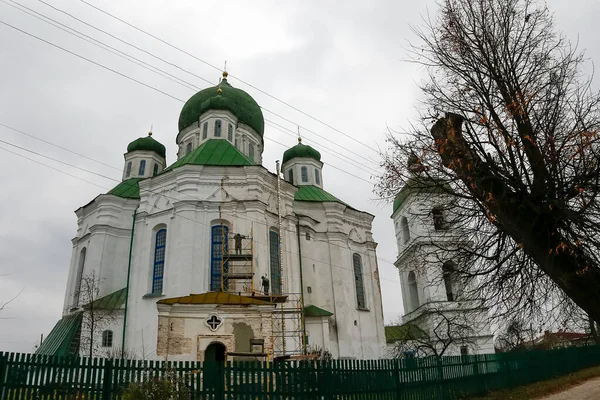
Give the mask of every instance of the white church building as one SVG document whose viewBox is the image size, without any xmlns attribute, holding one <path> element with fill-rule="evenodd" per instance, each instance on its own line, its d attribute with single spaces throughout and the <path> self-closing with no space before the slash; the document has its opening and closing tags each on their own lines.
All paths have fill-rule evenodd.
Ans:
<svg viewBox="0 0 600 400">
<path fill-rule="evenodd" d="M 354 208 L 323 189 L 326 183 L 319 151 L 299 142 L 284 153 L 276 174 L 262 165 L 264 122 L 261 109 L 250 95 L 228 84 L 226 71 L 219 85 L 199 91 L 185 103 L 179 118 L 176 162 L 167 164 L 165 147 L 150 135 L 131 141 L 124 156 L 122 182 L 107 193 L 101 194 L 76 210 L 77 224 L 64 302 L 64 315 L 40 347 L 37 353 L 64 355 L 89 352 L 83 345 L 83 337 L 91 338 L 94 356 L 122 352 L 141 358 L 179 360 L 271 359 L 299 354 L 314 348 L 327 349 L 335 358 L 373 359 L 382 357 L 385 349 L 384 321 L 375 243 L 372 234 L 373 215 Z M 99 287 L 91 302 L 86 302 L 81 282 L 93 276 Z M 85 322 L 91 311 L 112 315 L 92 331 Z"/>
<path fill-rule="evenodd" d="M 424 176 L 418 176 L 418 172 L 413 172 L 413 176 L 400 191 L 394 201 L 392 218 L 394 223 L 398 255 L 395 264 L 399 273 L 404 314 L 398 325 L 386 326 L 387 356 L 401 357 L 410 356 L 483 354 L 495 352 L 488 311 L 479 299 L 469 297 L 471 292 L 456 272 L 457 260 L 453 260 L 453 250 L 456 244 L 465 245 L 458 229 L 452 224 L 449 187 L 442 189 L 440 183 Z"/>
</svg>

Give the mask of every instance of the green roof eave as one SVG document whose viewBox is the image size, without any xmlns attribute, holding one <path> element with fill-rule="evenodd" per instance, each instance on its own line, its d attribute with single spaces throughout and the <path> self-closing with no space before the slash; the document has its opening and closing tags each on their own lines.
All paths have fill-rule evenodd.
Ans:
<svg viewBox="0 0 600 400">
<path fill-rule="evenodd" d="M 250 160 L 229 142 L 224 139 L 210 139 L 188 154 L 183 157 L 167 168 L 162 172 L 164 173 L 185 165 L 197 165 L 220 166 L 251 166 L 256 164 Z"/>
<path fill-rule="evenodd" d="M 411 194 L 416 193 L 450 193 L 452 190 L 448 183 L 434 178 L 428 177 L 417 179 L 415 177 L 411 177 L 404 186 L 398 193 L 394 199 L 393 206 L 393 211 L 392 215 L 397 211 Z"/>
<path fill-rule="evenodd" d="M 60 319 L 37 350 L 36 354 L 52 356 L 70 356 L 77 355 L 79 339 L 78 334 L 80 331 L 82 320 L 82 312 L 78 312 L 63 317 Z"/>
<path fill-rule="evenodd" d="M 356 210 L 356 209 L 324 190 L 316 186 L 310 185 L 303 185 L 298 187 L 298 189 L 295 193 L 294 198 L 295 201 L 316 202 L 336 202 L 341 204 L 349 208 Z"/>
<path fill-rule="evenodd" d="M 84 309 L 88 309 L 107 310 L 111 311 L 123 309 L 124 307 L 126 295 L 126 288 L 123 288 L 94 301 L 91 303 L 83 306 Z"/>
<path fill-rule="evenodd" d="M 398 341 L 405 341 L 426 338 L 426 333 L 420 328 L 414 324 L 408 323 L 403 325 L 395 326 L 385 326 L 384 328 L 386 340 L 387 343 L 392 343 Z"/>
<path fill-rule="evenodd" d="M 113 195 L 124 198 L 133 199 L 140 199 L 139 182 L 144 178 L 130 178 L 120 183 L 108 192 L 107 194 Z"/>
<path fill-rule="evenodd" d="M 309 305 L 304 308 L 304 316 L 307 317 L 328 317 L 333 315 L 334 314 L 330 312 L 319 307 L 313 305 Z"/>
</svg>

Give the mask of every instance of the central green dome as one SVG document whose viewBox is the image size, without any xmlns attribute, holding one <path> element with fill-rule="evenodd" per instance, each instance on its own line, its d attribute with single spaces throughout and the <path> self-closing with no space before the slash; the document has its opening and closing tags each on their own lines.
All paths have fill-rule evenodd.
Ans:
<svg viewBox="0 0 600 400">
<path fill-rule="evenodd" d="M 224 71 L 222 80 L 219 85 L 202 90 L 190 98 L 184 105 L 180 114 L 178 126 L 180 131 L 197 122 L 200 116 L 208 110 L 224 110 L 229 111 L 237 117 L 239 122 L 243 123 L 249 126 L 257 132 L 262 137 L 264 133 L 264 120 L 262 112 L 259 106 L 253 98 L 243 90 L 232 87 L 227 81 L 227 73 Z"/>
<path fill-rule="evenodd" d="M 298 144 L 291 148 L 285 151 L 283 155 L 282 164 L 284 164 L 288 161 L 294 158 L 311 158 L 317 160 L 315 161 L 320 161 L 321 157 L 320 153 L 312 147 L 301 143 L 301 138 L 298 139 Z"/>
</svg>

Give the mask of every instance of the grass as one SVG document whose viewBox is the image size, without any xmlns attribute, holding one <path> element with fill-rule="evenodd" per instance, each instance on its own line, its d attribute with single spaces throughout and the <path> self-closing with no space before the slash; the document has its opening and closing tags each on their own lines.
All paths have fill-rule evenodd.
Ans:
<svg viewBox="0 0 600 400">
<path fill-rule="evenodd" d="M 600 377 L 600 366 L 579 371 L 572 374 L 523 386 L 511 389 L 493 392 L 484 397 L 480 397 L 472 400 L 527 400 L 536 399 L 564 391 L 593 378 Z"/>
</svg>

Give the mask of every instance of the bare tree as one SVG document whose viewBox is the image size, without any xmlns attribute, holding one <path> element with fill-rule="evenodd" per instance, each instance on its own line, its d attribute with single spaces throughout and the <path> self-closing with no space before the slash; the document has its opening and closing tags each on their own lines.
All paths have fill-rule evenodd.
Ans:
<svg viewBox="0 0 600 400">
<path fill-rule="evenodd" d="M 419 317 L 403 325 L 403 338 L 395 343 L 388 356 L 393 358 L 420 357 L 432 356 L 439 357 L 446 355 L 451 348 L 466 348 L 472 351 L 477 346 L 476 339 L 478 327 L 487 321 L 479 321 L 480 310 L 478 308 L 453 310 L 443 303 L 429 303 Z"/>
<path fill-rule="evenodd" d="M 524 319 L 518 318 L 512 318 L 506 325 L 498 337 L 497 342 L 497 347 L 504 352 L 513 351 L 521 349 L 525 349 L 527 343 L 533 344 L 535 337 L 535 332 L 533 329 L 531 324 L 527 324 Z"/>
<path fill-rule="evenodd" d="M 83 311 L 80 342 L 80 348 L 84 351 L 87 356 L 92 357 L 100 355 L 100 349 L 103 338 L 98 337 L 116 318 L 115 310 L 107 309 L 100 300 L 100 294 L 101 280 L 96 275 L 95 269 L 91 273 L 82 277 L 79 295 L 80 302 L 83 306 Z M 111 343 L 113 339 L 111 330 L 110 337 Z"/>
<path fill-rule="evenodd" d="M 472 296 L 484 299 L 497 318 L 536 314 L 550 317 L 566 295 L 595 321 L 600 321 L 600 208 L 597 200 L 600 187 L 599 151 L 600 95 L 591 89 L 591 80 L 582 76 L 583 55 L 555 30 L 553 18 L 545 3 L 535 0 L 441 0 L 438 18 L 425 20 L 424 28 L 414 30 L 423 44 L 412 46 L 412 61 L 426 67 L 430 74 L 422 86 L 424 95 L 421 122 L 409 135 L 390 134 L 391 148 L 384 161 L 385 173 L 378 186 L 379 195 L 390 198 L 404 187 L 431 193 L 442 193 L 452 200 L 446 205 L 450 224 L 464 240 L 431 244 L 441 251 L 455 254 L 457 270 L 465 279 L 474 282 Z"/>
</svg>

